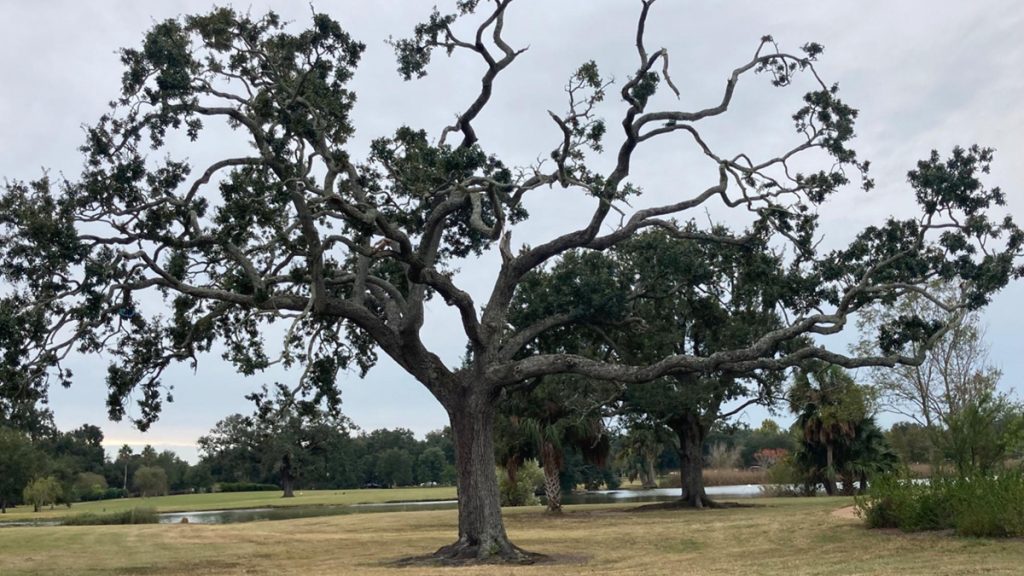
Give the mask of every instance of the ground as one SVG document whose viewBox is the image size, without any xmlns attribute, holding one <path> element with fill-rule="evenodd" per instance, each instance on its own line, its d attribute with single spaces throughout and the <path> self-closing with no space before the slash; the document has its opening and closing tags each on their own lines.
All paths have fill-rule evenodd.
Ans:
<svg viewBox="0 0 1024 576">
<path fill-rule="evenodd" d="M 159 512 L 176 512 L 284 506 L 337 505 L 407 501 L 450 500 L 456 497 L 455 487 L 432 487 L 427 488 L 369 489 L 345 490 L 296 491 L 293 498 L 283 499 L 281 491 L 201 494 L 140 498 L 130 498 L 76 503 L 70 508 L 58 506 L 52 510 L 45 508 L 38 513 L 33 513 L 31 506 L 22 506 L 8 509 L 8 513 L 0 515 L 0 524 L 6 521 L 44 520 L 71 514 L 114 512 L 139 507 L 155 508 Z"/>
<path fill-rule="evenodd" d="M 87 527 L 0 528 L 0 570 L 5 576 L 78 574 L 208 575 L 213 574 L 285 575 L 354 574 L 400 576 L 426 574 L 642 574 L 646 575 L 729 574 L 832 574 L 855 575 L 886 574 L 1019 574 L 1024 561 L 1024 542 L 1017 540 L 960 539 L 946 533 L 909 535 L 897 532 L 866 530 L 858 518 L 833 513 L 852 504 L 849 498 L 758 499 L 759 507 L 698 511 L 635 512 L 632 505 L 569 506 L 562 516 L 545 515 L 540 507 L 505 510 L 511 539 L 526 549 L 547 554 L 553 563 L 522 567 L 404 568 L 395 565 L 396 560 L 435 549 L 454 538 L 457 519 L 455 510 L 364 514 L 218 526 L 174 525 Z"/>
</svg>

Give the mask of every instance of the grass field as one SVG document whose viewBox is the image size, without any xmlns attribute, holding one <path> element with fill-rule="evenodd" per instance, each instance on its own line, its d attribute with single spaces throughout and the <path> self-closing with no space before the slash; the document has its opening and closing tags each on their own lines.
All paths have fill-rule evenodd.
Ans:
<svg viewBox="0 0 1024 576">
<path fill-rule="evenodd" d="M 426 553 L 454 539 L 457 519 L 455 510 L 366 514 L 229 525 L 163 525 L 0 529 L 0 571 L 4 576 L 75 574 L 207 575 L 220 574 L 275 575 L 362 574 L 370 575 L 471 574 L 545 575 L 550 574 L 784 574 L 788 575 L 821 574 L 866 575 L 877 574 L 1020 574 L 1024 561 L 1024 542 L 1017 540 L 960 539 L 944 533 L 907 534 L 864 529 L 860 520 L 833 512 L 852 503 L 848 498 L 759 499 L 760 507 L 697 511 L 636 512 L 632 506 L 573 506 L 561 517 L 546 516 L 539 507 L 506 509 L 508 531 L 515 542 L 527 549 L 549 555 L 553 563 L 519 567 L 402 568 L 391 565 L 396 559 Z"/>
<path fill-rule="evenodd" d="M 344 505 L 398 501 L 435 500 L 455 499 L 455 487 L 433 487 L 427 488 L 369 489 L 345 490 L 297 491 L 294 498 L 283 499 L 280 492 L 246 492 L 201 494 L 140 498 L 131 498 L 75 503 L 72 507 L 58 506 L 51 511 L 48 507 L 35 514 L 29 505 L 8 509 L 7 513 L 0 516 L 0 522 L 56 518 L 71 514 L 113 512 L 139 507 L 155 508 L 159 512 L 176 512 L 284 506 L 325 505 Z"/>
</svg>

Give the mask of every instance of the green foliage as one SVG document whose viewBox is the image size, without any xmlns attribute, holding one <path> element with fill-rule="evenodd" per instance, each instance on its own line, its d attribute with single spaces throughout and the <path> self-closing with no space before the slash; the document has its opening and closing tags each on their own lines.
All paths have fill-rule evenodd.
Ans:
<svg viewBox="0 0 1024 576">
<path fill-rule="evenodd" d="M 133 486 L 139 492 L 142 497 L 146 497 L 166 495 L 168 491 L 167 473 L 161 468 L 154 466 L 143 466 L 135 471 L 133 478 Z"/>
<path fill-rule="evenodd" d="M 391 448 L 381 453 L 377 461 L 376 470 L 378 478 L 387 486 L 406 486 L 412 484 L 413 480 L 413 459 L 407 451 L 399 448 Z"/>
<path fill-rule="evenodd" d="M 865 483 L 874 475 L 895 470 L 898 460 L 874 420 L 868 413 L 868 394 L 841 367 L 824 364 L 812 364 L 798 371 L 789 395 L 790 409 L 798 415 L 794 428 L 802 439 L 793 459 L 793 463 L 809 485 L 824 484 L 826 492 L 831 495 L 837 490 L 837 479 L 841 479 L 843 491 L 852 495 L 855 482 Z"/>
<path fill-rule="evenodd" d="M 511 480 L 507 471 L 499 467 L 495 472 L 498 476 L 501 505 L 513 507 L 520 506 L 530 506 L 540 504 L 536 494 L 543 489 L 544 481 L 544 474 L 537 462 L 533 460 L 527 460 L 517 470 L 514 481 Z"/>
<path fill-rule="evenodd" d="M 102 475 L 90 472 L 82 472 L 77 475 L 74 484 L 74 489 L 76 493 L 81 500 L 94 500 L 101 499 L 109 488 L 106 480 Z"/>
<path fill-rule="evenodd" d="M 950 416 L 947 429 L 942 435 L 942 444 L 947 455 L 956 467 L 959 476 L 990 475 L 1001 467 L 1009 446 L 1019 436 L 1024 425 L 1020 407 L 1014 406 L 1004 398 L 988 394 L 983 394 L 979 397 L 970 399 L 962 409 Z"/>
<path fill-rule="evenodd" d="M 20 497 L 25 487 L 35 475 L 41 459 L 41 454 L 35 449 L 27 436 L 21 432 L 8 428 L 0 427 L 0 508 L 4 508 Z"/>
<path fill-rule="evenodd" d="M 984 475 L 956 478 L 933 476 L 929 482 L 917 482 L 894 475 L 881 476 L 876 479 L 866 496 L 858 497 L 857 505 L 870 528 L 897 528 L 909 532 L 927 530 L 955 529 L 958 535 L 978 537 L 1024 537 L 1024 477 L 1020 470 L 1006 470 L 997 475 Z"/>
<path fill-rule="evenodd" d="M 441 483 L 444 478 L 444 473 L 446 464 L 445 455 L 441 448 L 437 447 L 428 447 L 419 456 L 417 460 L 417 479 L 422 483 Z"/>
<path fill-rule="evenodd" d="M 894 424 L 886 433 L 887 440 L 900 459 L 903 464 L 907 465 L 917 463 L 929 463 L 932 459 L 932 437 L 935 431 L 930 431 L 920 424 L 905 422 L 899 422 Z"/>
<path fill-rule="evenodd" d="M 247 482 L 219 482 L 214 485 L 214 492 L 239 492 L 262 491 L 281 491 L 281 486 L 274 484 L 266 484 Z"/>
<path fill-rule="evenodd" d="M 39 511 L 42 506 L 48 505 L 52 506 L 60 496 L 62 492 L 62 487 L 56 478 L 52 476 L 39 477 L 31 481 L 23 490 L 23 497 L 24 501 L 33 505 L 35 511 Z"/>
<path fill-rule="evenodd" d="M 62 525 L 73 526 L 100 525 L 124 525 L 147 524 L 155 524 L 159 522 L 159 516 L 154 508 L 137 507 L 128 510 L 106 513 L 87 513 L 69 516 L 65 517 L 61 522 Z"/>
</svg>

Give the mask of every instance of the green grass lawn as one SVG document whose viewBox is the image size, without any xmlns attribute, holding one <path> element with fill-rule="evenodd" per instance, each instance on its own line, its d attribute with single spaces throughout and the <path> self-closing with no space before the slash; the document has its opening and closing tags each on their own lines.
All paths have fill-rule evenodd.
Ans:
<svg viewBox="0 0 1024 576">
<path fill-rule="evenodd" d="M 244 492 L 182 495 L 145 498 L 131 498 L 75 503 L 72 507 L 58 506 L 51 511 L 48 507 L 35 514 L 29 505 L 8 509 L 7 513 L 0 516 L 0 522 L 55 518 L 72 514 L 113 512 L 138 507 L 151 507 L 160 512 L 175 512 L 285 506 L 324 505 L 344 505 L 398 501 L 435 500 L 453 499 L 456 495 L 455 487 L 440 487 L 420 488 L 411 488 L 304 491 L 296 491 L 294 498 L 283 499 L 280 492 Z"/>
<path fill-rule="evenodd" d="M 224 525 L 172 524 L 167 525 L 0 528 L 0 571 L 4 576 L 77 574 L 207 575 L 222 574 L 281 575 L 358 574 L 362 575 L 477 574 L 543 575 L 558 574 L 731 575 L 735 574 L 796 575 L 823 574 L 848 575 L 903 574 L 907 575 L 1020 574 L 1024 561 L 1024 540 L 962 539 L 946 533 L 909 534 L 865 529 L 859 519 L 834 512 L 853 503 L 848 498 L 758 499 L 759 507 L 716 510 L 637 512 L 632 505 L 570 506 L 564 516 L 546 516 L 540 507 L 505 509 L 509 536 L 521 547 L 550 556 L 551 563 L 520 567 L 400 568 L 391 564 L 398 559 L 431 551 L 455 539 L 458 514 L 453 510 L 362 514 Z"/>
</svg>

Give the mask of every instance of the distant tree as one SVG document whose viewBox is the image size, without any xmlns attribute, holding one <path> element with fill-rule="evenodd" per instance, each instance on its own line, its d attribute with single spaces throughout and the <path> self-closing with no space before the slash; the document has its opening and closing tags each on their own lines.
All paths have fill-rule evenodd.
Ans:
<svg viewBox="0 0 1024 576">
<path fill-rule="evenodd" d="M 129 468 L 133 455 L 133 451 L 131 447 L 126 444 L 119 449 L 116 463 L 123 469 L 122 484 L 122 489 L 127 493 L 128 488 Z"/>
<path fill-rule="evenodd" d="M 417 460 L 417 478 L 422 482 L 428 482 L 439 483 L 442 481 L 445 467 L 447 463 L 443 449 L 436 447 L 428 447 L 419 456 Z"/>
<path fill-rule="evenodd" d="M 187 486 L 192 490 L 196 492 L 208 492 L 212 487 L 214 482 L 209 462 L 201 461 L 196 464 L 189 467 L 185 480 Z"/>
<path fill-rule="evenodd" d="M 208 435 L 201 437 L 198 442 L 204 458 L 213 471 L 239 479 L 249 480 L 261 474 L 275 479 L 281 485 L 284 498 L 293 497 L 296 483 L 308 472 L 326 470 L 325 456 L 333 438 L 345 433 L 351 424 L 340 412 L 340 407 L 321 397 L 306 398 L 285 386 L 278 384 L 247 396 L 256 405 L 253 414 L 246 416 L 234 414 L 218 422 Z"/>
<path fill-rule="evenodd" d="M 156 466 L 158 461 L 158 454 L 155 448 L 147 443 L 143 448 L 139 455 L 142 466 Z"/>
<path fill-rule="evenodd" d="M 790 409 L 797 415 L 796 427 L 800 432 L 809 455 L 823 449 L 825 456 L 823 465 L 815 465 L 825 486 L 826 493 L 832 496 L 836 491 L 836 479 L 839 468 L 836 461 L 837 446 L 854 438 L 857 424 L 867 417 L 867 408 L 863 391 L 841 367 L 824 364 L 814 364 L 798 371 L 789 394 Z"/>
<path fill-rule="evenodd" d="M 157 466 L 142 466 L 136 470 L 133 479 L 133 486 L 140 494 L 143 497 L 166 495 L 168 492 L 168 484 L 166 470 Z"/>
<path fill-rule="evenodd" d="M 879 391 L 883 408 L 912 420 L 929 432 L 932 448 L 930 460 L 935 464 L 946 441 L 942 436 L 965 409 L 977 406 L 974 401 L 989 396 L 996 402 L 1002 402 L 996 388 L 1002 372 L 989 363 L 985 331 L 980 314 L 962 306 L 966 296 L 965 286 L 956 283 L 936 281 L 927 295 L 909 290 L 893 304 L 868 308 L 859 316 L 858 325 L 861 330 L 871 333 L 899 318 L 916 317 L 925 323 L 948 326 L 948 332 L 927 347 L 922 343 L 905 343 L 906 354 L 924 354 L 923 364 L 912 366 L 874 367 L 870 369 L 871 379 Z M 858 353 L 878 353 L 879 341 L 866 336 L 858 345 Z"/>
<path fill-rule="evenodd" d="M 32 504 L 35 512 L 38 512 L 42 506 L 48 505 L 52 508 L 61 494 L 62 488 L 57 479 L 51 476 L 39 477 L 31 481 L 23 490 L 23 497 L 25 501 Z"/>
<path fill-rule="evenodd" d="M 6 513 L 7 506 L 21 496 L 25 487 L 35 475 L 41 460 L 42 456 L 33 446 L 29 438 L 24 432 L 0 426 L 0 513 Z"/>
<path fill-rule="evenodd" d="M 744 434 L 740 446 L 740 458 L 743 466 L 761 465 L 757 458 L 758 453 L 781 451 L 787 453 L 794 452 L 797 446 L 792 434 L 787 430 L 783 430 L 774 420 L 766 419 L 759 427 Z"/>
<path fill-rule="evenodd" d="M 252 418 L 241 414 L 232 414 L 217 422 L 209 432 L 198 439 L 197 443 L 203 464 L 208 467 L 211 475 L 215 480 L 236 482 L 241 481 L 256 482 L 261 481 L 261 455 L 258 448 L 259 443 Z"/>
<path fill-rule="evenodd" d="M 1004 397 L 985 393 L 969 400 L 948 418 L 948 428 L 941 438 L 941 447 L 948 458 L 953 462 L 960 477 L 966 478 L 975 475 L 991 475 L 1001 468 L 1009 448 L 1024 430 L 1020 407 L 1011 403 Z"/>
<path fill-rule="evenodd" d="M 74 485 L 75 492 L 83 499 L 97 499 L 107 490 L 108 484 L 106 480 L 102 475 L 92 472 L 82 472 L 77 475 Z"/>
<path fill-rule="evenodd" d="M 900 458 L 904 464 L 931 463 L 934 457 L 933 431 L 929 431 L 925 426 L 914 422 L 897 422 L 890 427 L 886 434 L 887 441 Z"/>
<path fill-rule="evenodd" d="M 625 475 L 632 481 L 639 478 L 643 489 L 650 489 L 657 488 L 657 476 L 656 463 L 659 455 L 664 448 L 666 430 L 649 421 L 633 418 L 626 420 L 625 433 L 619 436 L 616 448 L 616 460 L 619 467 L 625 470 Z"/>
<path fill-rule="evenodd" d="M 376 474 L 386 486 L 392 487 L 410 485 L 413 480 L 413 460 L 408 451 L 400 448 L 389 448 L 379 455 L 376 466 Z"/>
<path fill-rule="evenodd" d="M 610 440 L 603 421 L 605 404 L 616 398 L 617 388 L 604 383 L 571 376 L 551 376 L 536 380 L 528 386 L 508 391 L 499 402 L 495 431 L 496 459 L 505 470 L 507 486 L 519 485 L 518 473 L 521 466 L 532 460 L 538 461 L 544 478 L 543 484 L 548 512 L 561 512 L 561 472 L 565 468 L 567 452 L 576 451 L 590 464 L 604 466 L 610 452 Z"/>
</svg>

